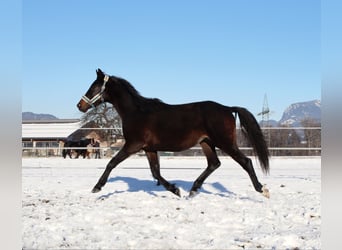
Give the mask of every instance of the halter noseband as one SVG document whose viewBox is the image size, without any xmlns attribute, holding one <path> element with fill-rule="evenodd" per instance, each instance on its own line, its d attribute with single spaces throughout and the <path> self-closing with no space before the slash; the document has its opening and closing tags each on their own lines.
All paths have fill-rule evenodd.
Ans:
<svg viewBox="0 0 342 250">
<path fill-rule="evenodd" d="M 82 96 L 82 100 L 83 100 L 88 104 L 94 108 L 94 106 L 95 108 L 94 103 L 97 101 L 101 98 L 102 103 L 104 101 L 103 97 L 103 93 L 105 89 L 106 85 L 107 81 L 108 83 L 109 77 L 108 75 L 105 75 L 103 84 L 99 93 L 94 96 L 94 97 L 90 99 L 86 96 Z"/>
</svg>

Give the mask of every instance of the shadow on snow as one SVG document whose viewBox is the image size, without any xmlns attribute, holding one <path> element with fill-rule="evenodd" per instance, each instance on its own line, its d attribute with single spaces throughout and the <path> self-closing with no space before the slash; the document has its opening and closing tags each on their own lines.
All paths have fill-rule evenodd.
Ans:
<svg viewBox="0 0 342 250">
<path fill-rule="evenodd" d="M 147 180 L 139 179 L 131 177 L 119 176 L 109 178 L 108 183 L 112 183 L 114 182 L 121 181 L 127 184 L 128 188 L 127 190 L 123 190 L 111 192 L 107 194 L 101 196 L 97 199 L 104 199 L 109 197 L 115 194 L 127 192 L 136 192 L 143 191 L 153 196 L 157 196 L 156 192 L 163 192 L 167 190 L 161 185 L 157 185 L 155 180 Z M 200 193 L 203 193 L 217 195 L 223 197 L 236 197 L 237 195 L 233 192 L 230 191 L 219 182 L 212 183 L 205 183 L 200 190 Z M 193 185 L 193 181 L 174 180 L 169 183 L 173 183 L 178 187 L 189 191 Z M 206 186 L 210 186 L 216 191 L 210 191 L 204 188 Z"/>
</svg>

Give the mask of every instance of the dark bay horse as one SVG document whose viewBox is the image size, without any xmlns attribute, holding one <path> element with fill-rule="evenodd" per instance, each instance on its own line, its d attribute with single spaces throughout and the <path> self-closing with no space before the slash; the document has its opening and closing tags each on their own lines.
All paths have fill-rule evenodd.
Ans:
<svg viewBox="0 0 342 250">
<path fill-rule="evenodd" d="M 94 140 L 91 138 L 92 139 L 84 138 L 86 139 L 76 140 L 78 141 L 72 140 L 67 140 L 64 144 L 64 148 L 62 152 L 63 159 L 67 157 L 65 156 L 69 156 L 69 158 L 72 158 L 71 155 L 72 148 L 76 148 L 72 150 L 77 153 L 75 158 L 77 158 L 81 155 L 84 159 L 87 155 L 88 157 L 88 152 L 87 147 L 89 144 L 93 144 Z"/>
<path fill-rule="evenodd" d="M 180 197 L 180 191 L 175 185 L 170 183 L 161 176 L 158 155 L 158 151 L 170 151 L 174 152 L 185 150 L 199 143 L 207 159 L 208 166 L 204 171 L 195 181 L 190 191 L 190 196 L 195 195 L 207 177 L 221 164 L 216 153 L 215 147 L 219 148 L 232 157 L 248 174 L 256 191 L 269 198 L 269 191 L 259 182 L 250 159 L 239 150 L 236 139 L 236 123 L 234 115 L 238 114 L 242 130 L 249 140 L 259 160 L 263 173 L 269 173 L 269 152 L 263 135 L 259 125 L 254 117 L 247 109 L 240 107 L 228 107 L 211 101 L 207 101 L 176 105 L 169 105 L 157 99 L 146 98 L 140 95 L 130 83 L 121 78 L 107 75 L 98 69 L 96 79 L 76 106 L 83 112 L 104 102 L 109 102 L 115 107 L 122 120 L 122 125 L 125 144 L 121 150 L 111 159 L 92 192 L 99 192 L 106 183 L 112 169 L 131 155 L 141 150 L 145 151 L 153 177 L 167 189 Z"/>
</svg>

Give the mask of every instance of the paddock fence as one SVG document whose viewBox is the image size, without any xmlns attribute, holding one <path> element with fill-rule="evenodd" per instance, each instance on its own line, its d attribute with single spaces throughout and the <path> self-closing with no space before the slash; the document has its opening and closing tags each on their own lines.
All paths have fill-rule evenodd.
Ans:
<svg viewBox="0 0 342 250">
<path fill-rule="evenodd" d="M 271 156 L 321 156 L 321 127 L 263 127 L 262 130 Z M 31 141 L 22 142 L 22 157 L 62 157 L 62 153 L 63 149 L 69 149 L 73 150 L 80 149 L 88 149 L 90 153 L 89 158 L 95 158 L 95 149 L 98 149 L 100 153 L 100 158 L 111 157 L 120 149 L 124 142 L 120 143 L 117 143 L 115 137 L 121 133 L 120 129 L 116 128 L 80 128 L 80 130 L 86 130 L 91 131 L 100 130 L 107 135 L 107 140 L 101 143 L 109 146 L 102 146 L 98 148 L 84 147 L 80 148 L 76 147 L 63 147 L 59 140 L 51 140 L 47 141 L 43 140 Z M 160 156 L 203 156 L 203 153 L 199 144 L 185 151 L 177 152 L 160 152 Z M 253 156 L 254 154 L 253 150 L 247 139 L 243 135 L 242 131 L 238 127 L 237 132 L 237 139 L 240 150 L 248 156 Z M 219 149 L 217 149 L 217 154 L 220 155 L 227 155 Z M 140 152 L 136 155 L 144 155 L 144 152 Z"/>
</svg>

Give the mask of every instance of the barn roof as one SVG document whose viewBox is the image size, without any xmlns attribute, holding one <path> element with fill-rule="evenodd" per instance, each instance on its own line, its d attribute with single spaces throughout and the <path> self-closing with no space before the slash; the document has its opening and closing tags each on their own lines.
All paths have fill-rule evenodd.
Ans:
<svg viewBox="0 0 342 250">
<path fill-rule="evenodd" d="M 82 125 L 81 121 L 77 119 L 59 119 L 57 120 L 26 120 L 22 122 L 22 139 L 46 139 L 50 138 L 60 139 L 64 139 L 66 138 L 80 128 Z"/>
</svg>

